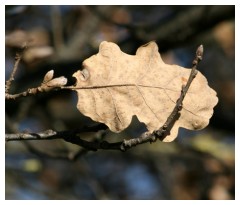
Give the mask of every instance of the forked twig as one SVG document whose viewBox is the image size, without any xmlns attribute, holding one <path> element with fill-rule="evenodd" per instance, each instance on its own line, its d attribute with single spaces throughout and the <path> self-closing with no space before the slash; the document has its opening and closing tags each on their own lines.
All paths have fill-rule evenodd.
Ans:
<svg viewBox="0 0 240 205">
<path fill-rule="evenodd" d="M 17 54 L 15 58 L 16 59 L 15 62 L 13 70 L 8 81 L 6 81 L 5 88 L 5 99 L 8 100 L 13 100 L 17 98 L 24 97 L 28 96 L 35 95 L 41 92 L 48 92 L 53 90 L 58 89 L 65 85 L 67 83 L 67 79 L 65 77 L 61 76 L 62 77 L 53 78 L 54 71 L 52 70 L 47 72 L 44 78 L 42 83 L 37 87 L 33 88 L 30 88 L 25 91 L 15 94 L 10 94 L 9 92 L 11 85 L 12 81 L 14 80 L 14 76 L 17 70 L 21 59 L 21 55 L 19 54 Z"/>
</svg>

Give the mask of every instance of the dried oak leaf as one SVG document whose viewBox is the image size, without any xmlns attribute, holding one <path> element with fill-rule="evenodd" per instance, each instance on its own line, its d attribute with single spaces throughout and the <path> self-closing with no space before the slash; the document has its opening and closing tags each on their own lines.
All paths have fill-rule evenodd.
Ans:
<svg viewBox="0 0 240 205">
<path fill-rule="evenodd" d="M 148 130 L 151 132 L 160 128 L 164 123 L 172 111 L 181 93 L 182 85 L 186 85 L 191 69 L 187 69 L 176 65 L 170 65 L 166 64 L 162 61 L 156 42 L 151 42 L 138 48 L 136 55 L 129 55 L 121 51 L 119 47 L 113 43 L 104 41 L 100 44 L 99 53 L 87 59 L 83 63 L 84 69 L 73 74 L 77 81 L 74 90 L 76 90 L 78 95 L 78 100 L 77 107 L 80 112 L 96 121 L 104 123 L 114 132 L 119 132 L 128 127 L 131 122 L 133 115 L 137 115 L 138 120 L 146 124 Z M 184 99 L 180 117 L 175 123 L 169 135 L 163 140 L 167 142 L 174 140 L 177 135 L 179 126 L 187 129 L 196 130 L 201 129 L 207 126 L 213 113 L 213 108 L 218 102 L 215 91 L 209 87 L 206 78 L 199 72 L 193 81 Z"/>
</svg>

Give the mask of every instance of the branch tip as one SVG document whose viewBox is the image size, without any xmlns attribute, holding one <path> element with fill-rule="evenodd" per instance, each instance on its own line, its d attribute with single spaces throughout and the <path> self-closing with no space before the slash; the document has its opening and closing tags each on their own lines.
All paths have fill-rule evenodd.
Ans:
<svg viewBox="0 0 240 205">
<path fill-rule="evenodd" d="M 197 60 L 202 60 L 204 49 L 202 43 L 198 48 L 196 52 L 196 57 L 199 59 Z"/>
</svg>

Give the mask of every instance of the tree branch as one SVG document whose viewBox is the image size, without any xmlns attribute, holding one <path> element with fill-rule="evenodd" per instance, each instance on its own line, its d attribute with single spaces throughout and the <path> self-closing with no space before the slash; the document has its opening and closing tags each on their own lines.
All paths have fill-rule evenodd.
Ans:
<svg viewBox="0 0 240 205">
<path fill-rule="evenodd" d="M 128 149 L 139 144 L 142 144 L 148 142 L 154 142 L 158 139 L 162 141 L 167 135 L 169 135 L 172 128 L 174 124 L 178 119 L 180 116 L 180 111 L 182 110 L 183 102 L 183 101 L 188 90 L 193 80 L 196 76 L 198 72 L 197 67 L 203 56 L 203 45 L 200 45 L 197 50 L 196 53 L 195 59 L 194 59 L 192 64 L 193 64 L 191 72 L 186 85 L 182 87 L 181 94 L 178 100 L 177 101 L 175 106 L 173 110 L 162 127 L 158 130 L 157 130 L 152 133 L 147 132 L 143 133 L 140 137 L 128 140 L 124 140 L 124 141 L 121 146 L 121 149 L 124 150 Z"/>
<path fill-rule="evenodd" d="M 104 124 L 97 124 L 97 125 L 90 127 L 86 127 L 78 129 L 67 131 L 62 131 L 58 132 L 53 130 L 47 130 L 42 132 L 34 133 L 26 133 L 6 134 L 5 136 L 5 140 L 6 142 L 11 141 L 32 140 L 45 140 L 62 139 L 70 143 L 78 145 L 84 148 L 89 150 L 96 151 L 99 149 L 105 149 L 120 150 L 120 146 L 122 142 L 113 143 L 109 143 L 105 141 L 100 141 L 96 140 L 91 142 L 81 139 L 79 135 L 80 134 L 84 132 L 97 132 L 104 131 L 108 127 Z"/>
<path fill-rule="evenodd" d="M 10 89 L 12 81 L 14 80 L 14 77 L 19 65 L 21 59 L 21 55 L 17 53 L 15 59 L 14 68 L 13 66 L 13 71 L 11 72 L 9 80 L 6 81 L 5 89 L 5 93 L 8 93 Z"/>
<path fill-rule="evenodd" d="M 8 100 L 13 100 L 17 98 L 24 97 L 28 96 L 35 95 L 40 92 L 48 92 L 53 90 L 58 89 L 67 84 L 67 80 L 65 77 L 61 76 L 62 77 L 53 78 L 54 71 L 52 70 L 47 72 L 44 77 L 43 81 L 40 86 L 39 86 L 35 88 L 30 88 L 25 91 L 22 92 L 17 94 L 9 94 L 9 89 L 10 91 L 11 84 L 14 79 L 14 76 L 18 67 L 21 57 L 18 53 L 16 56 L 16 59 L 13 70 L 8 81 L 6 81 L 5 90 L 5 99 Z"/>
<path fill-rule="evenodd" d="M 78 135 L 84 132 L 98 132 L 106 130 L 107 126 L 103 124 L 98 124 L 91 127 L 86 127 L 79 129 L 67 131 L 63 131 L 59 132 L 52 130 L 47 130 L 43 132 L 35 133 L 24 133 L 10 134 L 6 134 L 5 137 L 6 142 L 10 141 L 31 140 L 43 140 L 62 139 L 70 143 L 78 145 L 88 150 L 97 151 L 98 149 L 111 150 L 118 150 L 125 151 L 130 148 L 137 145 L 149 142 L 155 142 L 157 139 L 162 140 L 169 134 L 173 126 L 176 121 L 180 117 L 181 113 L 180 113 L 183 105 L 183 101 L 193 80 L 196 76 L 198 71 L 197 67 L 203 56 L 203 46 L 201 45 L 197 48 L 195 59 L 193 60 L 193 64 L 191 72 L 186 85 L 182 86 L 181 95 L 177 101 L 175 106 L 171 113 L 162 127 L 152 133 L 146 132 L 137 138 L 135 138 L 114 143 L 110 143 L 106 141 L 98 141 L 100 140 L 88 141 L 84 140 Z M 46 76 L 50 73 L 46 74 L 44 80 L 48 79 L 50 83 L 51 81 L 51 76 L 49 79 Z"/>
</svg>

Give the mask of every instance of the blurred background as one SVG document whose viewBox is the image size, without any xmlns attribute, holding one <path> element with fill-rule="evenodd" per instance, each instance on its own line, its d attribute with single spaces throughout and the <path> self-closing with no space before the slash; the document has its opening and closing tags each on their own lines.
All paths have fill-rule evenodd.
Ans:
<svg viewBox="0 0 240 205">
<path fill-rule="evenodd" d="M 177 64 L 184 67 L 190 67 L 195 54 L 196 49 L 200 44 L 204 44 L 204 57 L 199 67 L 200 71 L 207 77 L 210 87 L 217 91 L 219 102 L 214 109 L 214 114 L 208 127 L 200 131 L 189 131 L 181 128 L 178 138 L 174 142 L 168 143 L 158 142 L 151 144 L 144 144 L 131 149 L 126 152 L 100 150 L 96 152 L 86 150 L 61 140 L 57 140 L 18 142 L 6 142 L 5 169 L 5 199 L 12 199 L 194 199 L 235 199 L 235 59 L 235 6 L 79 6 L 64 6 L 6 6 L 5 21 L 6 46 L 5 77 L 7 81 L 13 68 L 16 53 L 26 45 L 20 65 L 9 93 L 17 93 L 39 85 L 47 71 L 54 69 L 54 76 L 64 76 L 68 78 L 68 84 L 72 86 L 75 82 L 72 74 L 81 67 L 83 60 L 98 52 L 99 44 L 104 40 L 113 42 L 119 45 L 124 52 L 134 55 L 138 47 L 152 40 L 156 41 L 163 60 L 169 64 Z M 6 133 L 28 132 L 39 132 L 49 129 L 53 129 L 58 131 L 69 130 L 96 124 L 90 119 L 81 115 L 76 107 L 77 95 L 74 91 L 62 91 L 45 93 L 15 100 L 5 100 L 5 127 Z M 144 125 L 134 118 L 131 127 L 119 134 L 114 134 L 107 130 L 103 136 L 98 133 L 83 133 L 82 138 L 89 140 L 105 140 L 116 142 L 129 137 L 139 136 L 145 129 Z"/>
</svg>

